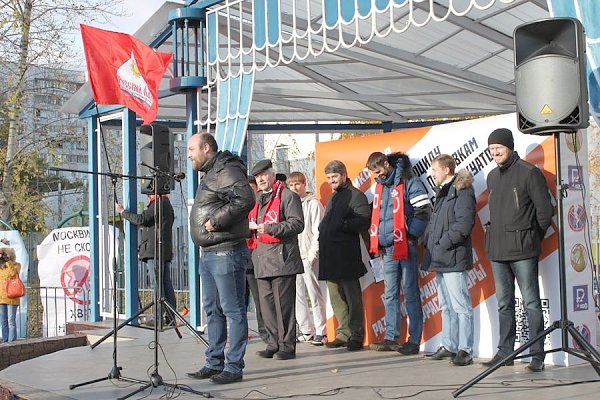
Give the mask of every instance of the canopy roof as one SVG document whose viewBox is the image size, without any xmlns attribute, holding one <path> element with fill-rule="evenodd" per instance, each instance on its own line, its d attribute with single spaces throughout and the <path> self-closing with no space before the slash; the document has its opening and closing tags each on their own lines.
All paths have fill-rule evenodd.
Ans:
<svg viewBox="0 0 600 400">
<path fill-rule="evenodd" d="M 250 124 L 284 122 L 347 121 L 364 120 L 401 122 L 435 118 L 459 118 L 469 116 L 497 114 L 515 111 L 515 97 L 512 35 L 515 27 L 523 23 L 549 17 L 546 0 L 517 0 L 507 3 L 497 0 L 492 7 L 485 10 L 471 9 L 464 17 L 450 13 L 444 21 L 430 21 L 422 26 L 410 26 L 402 33 L 393 32 L 383 37 L 375 37 L 367 43 L 322 54 L 256 72 Z M 150 44 L 168 29 L 168 12 L 181 4 L 166 2 L 134 35 Z M 160 101 L 158 120 L 185 121 L 185 95 L 164 96 Z M 69 112 L 81 112 L 92 100 L 89 86 L 85 85 L 64 107 Z M 299 1 L 281 0 L 281 23 L 283 28 L 293 29 L 292 6 Z M 430 5 L 429 1 L 413 1 L 414 20 L 426 21 Z M 435 0 L 434 11 L 436 15 L 447 15 L 448 1 Z M 159 51 L 172 52 L 172 43 L 169 38 L 159 47 Z M 219 35 L 227 31 L 226 18 L 219 18 Z M 169 71 L 161 86 L 161 93 L 168 93 Z M 355 35 L 350 27 L 343 27 L 342 35 Z M 454 0 L 453 4 L 469 4 L 469 0 Z M 311 5 L 321 4 L 321 0 L 309 0 Z M 304 24 L 315 24 L 320 16 Z M 397 23 L 407 16 L 399 15 Z"/>
</svg>

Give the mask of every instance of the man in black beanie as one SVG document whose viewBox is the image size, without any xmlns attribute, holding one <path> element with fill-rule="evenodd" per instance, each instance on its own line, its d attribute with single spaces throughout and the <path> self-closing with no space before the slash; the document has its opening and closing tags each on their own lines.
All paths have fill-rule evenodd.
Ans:
<svg viewBox="0 0 600 400">
<path fill-rule="evenodd" d="M 486 250 L 492 263 L 499 316 L 499 336 L 498 351 L 490 361 L 482 363 L 486 366 L 501 365 L 514 365 L 514 360 L 503 360 L 514 351 L 516 329 L 514 291 L 516 279 L 523 297 L 529 328 L 529 338 L 536 337 L 544 328 L 538 281 L 538 263 L 541 250 L 541 243 L 552 220 L 553 209 L 545 179 L 541 171 L 535 166 L 521 159 L 514 150 L 514 143 L 512 132 L 504 127 L 493 131 L 488 138 L 488 149 L 498 166 L 487 175 L 490 220 L 486 225 Z M 541 372 L 544 368 L 544 339 L 536 341 L 530 348 L 531 361 L 526 368 L 533 372 Z"/>
</svg>

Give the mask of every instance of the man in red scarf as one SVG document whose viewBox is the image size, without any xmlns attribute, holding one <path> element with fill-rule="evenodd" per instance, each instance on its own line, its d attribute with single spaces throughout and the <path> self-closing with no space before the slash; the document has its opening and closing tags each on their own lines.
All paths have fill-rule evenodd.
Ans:
<svg viewBox="0 0 600 400">
<path fill-rule="evenodd" d="M 376 182 L 370 232 L 370 253 L 381 257 L 383 262 L 385 319 L 386 331 L 384 340 L 371 344 L 370 349 L 378 351 L 391 351 L 396 350 L 405 356 L 419 353 L 423 324 L 423 317 L 418 278 L 417 242 L 425 231 L 432 211 L 432 207 L 427 191 L 419 177 L 413 175 L 411 162 L 406 154 L 398 153 L 386 155 L 380 152 L 374 152 L 369 156 L 366 165 Z M 400 286 L 401 284 L 409 322 L 409 340 L 398 347 L 399 329 L 401 319 L 400 306 Z"/>
<path fill-rule="evenodd" d="M 304 230 L 304 221 L 301 201 L 298 195 L 287 188 L 284 182 L 276 180 L 276 175 L 270 160 L 260 160 L 251 171 L 255 177 L 259 191 L 255 206 L 248 216 L 253 235 L 248 245 L 253 249 L 252 258 L 259 291 L 260 305 L 264 324 L 268 334 L 267 349 L 256 352 L 259 357 L 286 360 L 295 358 L 296 350 L 296 324 L 295 319 L 296 275 L 304 272 L 297 236 Z"/>
</svg>

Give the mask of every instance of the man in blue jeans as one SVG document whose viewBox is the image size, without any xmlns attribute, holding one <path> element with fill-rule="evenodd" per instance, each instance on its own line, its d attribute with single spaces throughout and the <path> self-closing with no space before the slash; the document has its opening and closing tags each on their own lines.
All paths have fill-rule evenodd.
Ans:
<svg viewBox="0 0 600 400">
<path fill-rule="evenodd" d="M 474 225 L 476 212 L 476 200 L 473 187 L 473 175 L 464 168 L 455 174 L 456 164 L 454 158 L 447 154 L 441 154 L 431 161 L 431 176 L 436 184 L 433 214 L 424 237 L 425 249 L 422 268 L 436 273 L 437 296 L 442 315 L 442 324 L 441 345 L 435 353 L 429 355 L 432 360 L 442 360 L 450 357 L 452 365 L 465 366 L 473 363 L 472 353 L 474 332 L 472 304 L 467 282 L 467 275 L 473 264 L 473 254 L 471 240 L 471 232 Z"/>
<path fill-rule="evenodd" d="M 254 194 L 248 182 L 245 163 L 238 157 L 227 151 L 219 151 L 214 137 L 208 133 L 194 134 L 188 141 L 188 156 L 194 169 L 203 173 L 190 214 L 190 233 L 194 243 L 202 248 L 202 255 L 200 261 L 200 270 L 202 289 L 202 299 L 207 317 L 208 345 L 205 364 L 199 371 L 187 374 L 192 378 L 201 379 L 210 379 L 213 383 L 226 384 L 242 381 L 243 376 L 244 358 L 248 337 L 248 326 L 245 300 L 247 251 L 246 240 L 250 233 L 247 217 L 255 202 Z M 229 324 L 229 348 L 226 355 L 224 351 L 228 335 L 227 328 Z"/>
<path fill-rule="evenodd" d="M 417 248 L 418 238 L 423 235 L 429 220 L 432 208 L 426 189 L 420 179 L 412 174 L 412 165 L 407 155 L 402 153 L 394 153 L 387 156 L 380 152 L 374 152 L 369 156 L 366 166 L 377 182 L 373 204 L 370 233 L 370 253 L 382 257 L 385 289 L 384 294 L 385 318 L 386 332 L 383 340 L 370 345 L 370 350 L 383 351 L 391 351 L 395 350 L 404 355 L 418 354 L 420 345 L 423 325 L 423 318 L 418 279 L 418 260 Z M 401 318 L 399 296 L 401 283 L 404 296 L 404 300 L 409 320 L 409 340 L 398 347 L 399 329 Z"/>
<path fill-rule="evenodd" d="M 487 178 L 490 220 L 486 230 L 486 250 L 492 263 L 499 316 L 499 336 L 498 351 L 490 361 L 482 363 L 486 366 L 492 366 L 502 362 L 502 365 L 514 365 L 514 360 L 502 361 L 514 351 L 516 328 L 514 291 L 516 279 L 522 295 L 526 311 L 530 338 L 543 331 L 544 325 L 538 282 L 538 262 L 541 251 L 541 243 L 552 220 L 553 208 L 545 179 L 541 171 L 535 166 L 521 159 L 514 149 L 513 133 L 504 127 L 493 131 L 488 138 L 488 148 L 498 167 L 491 171 Z M 530 363 L 526 368 L 533 372 L 541 372 L 544 368 L 544 343 L 543 338 L 534 343 L 529 349 L 532 358 Z"/>
</svg>

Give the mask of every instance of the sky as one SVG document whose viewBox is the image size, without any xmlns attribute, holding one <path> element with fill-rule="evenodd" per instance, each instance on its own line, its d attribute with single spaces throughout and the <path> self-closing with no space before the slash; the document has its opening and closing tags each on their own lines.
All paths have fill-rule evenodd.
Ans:
<svg viewBox="0 0 600 400">
<path fill-rule="evenodd" d="M 113 25 L 95 25 L 96 27 L 104 29 L 117 31 L 130 34 L 134 33 L 142 26 L 144 22 L 158 10 L 163 3 L 167 2 L 164 0 L 123 0 L 122 4 L 126 12 L 127 16 L 123 17 L 115 18 L 111 21 Z M 186 2 L 182 0 L 180 1 L 183 5 Z"/>
</svg>

